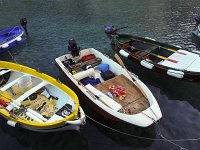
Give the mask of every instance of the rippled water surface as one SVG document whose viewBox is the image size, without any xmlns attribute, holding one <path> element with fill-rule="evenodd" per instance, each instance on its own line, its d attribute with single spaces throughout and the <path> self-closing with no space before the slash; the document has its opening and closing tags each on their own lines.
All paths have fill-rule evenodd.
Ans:
<svg viewBox="0 0 200 150">
<path fill-rule="evenodd" d="M 75 38 L 81 48 L 93 47 L 108 55 L 113 58 L 113 53 L 111 50 L 108 40 L 104 34 L 103 26 L 107 24 L 112 24 L 118 27 L 125 26 L 129 27 L 121 31 L 122 32 L 145 37 L 147 36 L 160 41 L 181 46 L 186 49 L 197 49 L 195 45 L 191 40 L 190 34 L 195 25 L 194 16 L 200 15 L 200 0 L 194 0 L 189 1 L 183 0 L 112 0 L 50 0 L 46 1 L 42 0 L 0 0 L 0 29 L 11 27 L 19 24 L 19 19 L 25 16 L 28 20 L 28 29 L 29 35 L 28 39 L 25 43 L 14 48 L 10 51 L 12 55 L 18 63 L 31 67 L 48 74 L 56 78 L 60 78 L 58 70 L 53 62 L 55 58 L 67 52 L 67 41 L 71 38 Z M 163 114 L 163 117 L 159 123 L 159 126 L 154 126 L 144 129 L 122 123 L 113 123 L 106 120 L 85 106 L 85 110 L 86 114 L 107 125 L 118 130 L 134 135 L 155 138 L 161 138 L 158 134 L 159 127 L 162 134 L 169 139 L 176 139 L 195 138 L 200 137 L 200 87 L 199 83 L 192 83 L 169 78 L 149 71 L 127 61 L 126 62 L 127 67 L 139 76 L 142 81 L 147 84 L 157 99 Z M 3 119 L 0 123 L 0 144 L 2 150 L 13 150 L 17 149 L 28 150 L 32 149 L 37 150 L 52 149 L 56 150 L 73 149 L 96 150 L 100 149 L 111 150 L 161 150 L 179 150 L 180 147 L 165 141 L 158 141 L 144 140 L 120 134 L 110 130 L 88 119 L 87 125 L 82 127 L 80 133 L 72 131 L 45 134 L 15 129 L 6 125 Z M 199 150 L 200 145 L 200 141 L 175 141 L 175 143 L 187 149 L 194 150 Z M 0 60 L 14 61 L 8 52 L 0 53 Z"/>
</svg>

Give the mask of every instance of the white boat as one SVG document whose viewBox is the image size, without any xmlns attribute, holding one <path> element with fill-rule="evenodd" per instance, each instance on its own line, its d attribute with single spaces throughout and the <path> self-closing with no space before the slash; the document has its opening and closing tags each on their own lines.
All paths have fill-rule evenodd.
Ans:
<svg viewBox="0 0 200 150">
<path fill-rule="evenodd" d="M 100 52 L 93 48 L 89 48 L 80 51 L 79 56 L 72 57 L 72 54 L 67 54 L 59 57 L 55 59 L 57 64 L 66 77 L 66 80 L 74 85 L 76 89 L 72 90 L 77 90 L 87 98 L 82 98 L 89 104 L 98 112 L 105 117 L 109 118 L 112 120 L 116 120 L 132 124 L 137 126 L 144 127 L 150 126 L 152 124 L 157 121 L 162 117 L 162 113 L 156 100 L 152 93 L 144 83 L 140 81 L 138 77 L 132 73 L 129 72 L 124 68 L 117 63 Z M 114 74 L 114 76 L 108 80 L 103 77 L 102 73 L 107 71 Z M 95 80 L 96 81 L 101 81 L 98 84 L 84 83 L 86 78 Z M 103 71 L 99 68 L 102 66 L 109 66 L 109 70 Z M 95 57 L 88 60 L 83 60 L 83 58 L 91 57 L 89 56 Z"/>
<path fill-rule="evenodd" d="M 85 116 L 84 112 L 80 106 L 78 98 L 76 94 L 69 88 L 55 79 L 43 73 L 37 71 L 28 67 L 13 63 L 0 61 L 0 115 L 7 119 L 7 124 L 15 127 L 19 127 L 24 128 L 30 130 L 41 132 L 50 132 L 62 130 L 79 130 L 80 126 L 85 123 Z"/>
</svg>

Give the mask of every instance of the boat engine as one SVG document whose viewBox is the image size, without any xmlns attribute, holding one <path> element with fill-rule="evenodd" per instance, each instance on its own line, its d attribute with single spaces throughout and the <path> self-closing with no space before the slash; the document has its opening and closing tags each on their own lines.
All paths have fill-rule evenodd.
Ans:
<svg viewBox="0 0 200 150">
<path fill-rule="evenodd" d="M 79 56 L 80 51 L 80 47 L 78 47 L 76 41 L 74 39 L 70 39 L 68 42 L 68 49 L 71 53 L 71 54 L 73 57 L 78 56 Z"/>
<path fill-rule="evenodd" d="M 104 31 L 110 40 L 111 40 L 113 36 L 117 34 L 117 31 L 113 25 L 105 25 L 104 30 Z"/>
<path fill-rule="evenodd" d="M 21 18 L 20 21 L 21 26 L 23 27 L 27 35 L 28 35 L 27 26 L 27 19 L 25 18 Z"/>
<path fill-rule="evenodd" d="M 196 22 L 195 29 L 200 25 L 200 16 L 197 16 L 194 18 Z"/>
<path fill-rule="evenodd" d="M 197 24 L 200 24 L 200 16 L 197 16 L 194 18 Z"/>
</svg>

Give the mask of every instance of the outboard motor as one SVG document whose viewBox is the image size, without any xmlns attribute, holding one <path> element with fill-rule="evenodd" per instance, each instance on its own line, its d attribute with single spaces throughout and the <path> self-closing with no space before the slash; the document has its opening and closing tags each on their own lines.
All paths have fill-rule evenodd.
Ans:
<svg viewBox="0 0 200 150">
<path fill-rule="evenodd" d="M 200 16 L 197 16 L 194 18 L 197 24 L 200 24 Z"/>
<path fill-rule="evenodd" d="M 27 19 L 25 18 L 21 18 L 20 21 L 21 26 L 24 28 L 26 34 L 28 35 L 27 26 Z"/>
<path fill-rule="evenodd" d="M 73 57 L 78 56 L 79 56 L 80 48 L 79 46 L 78 48 L 76 41 L 74 39 L 70 39 L 68 42 L 68 50 L 72 52 L 71 53 Z"/>
<path fill-rule="evenodd" d="M 110 40 L 111 39 L 112 39 L 113 36 L 117 34 L 117 31 L 113 25 L 105 25 L 104 30 L 104 31 Z"/>
</svg>

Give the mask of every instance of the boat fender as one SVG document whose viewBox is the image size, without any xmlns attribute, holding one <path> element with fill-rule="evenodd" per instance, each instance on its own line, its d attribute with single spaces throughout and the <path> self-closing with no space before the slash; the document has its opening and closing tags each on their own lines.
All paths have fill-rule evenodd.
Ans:
<svg viewBox="0 0 200 150">
<path fill-rule="evenodd" d="M 140 61 L 140 64 L 145 67 L 149 69 L 153 69 L 154 65 L 144 60 Z"/>
<path fill-rule="evenodd" d="M 128 57 L 129 55 L 129 53 L 128 53 L 122 49 L 119 51 L 120 55 L 121 55 L 125 57 Z"/>
<path fill-rule="evenodd" d="M 200 54 L 200 51 L 193 50 L 192 52 L 198 54 Z"/>
<path fill-rule="evenodd" d="M 18 42 L 22 40 L 22 36 L 21 38 L 20 36 L 16 38 L 16 42 L 17 40 Z"/>
<path fill-rule="evenodd" d="M 79 125 L 83 124 L 83 121 L 80 119 L 72 121 L 66 121 L 66 123 L 73 125 Z"/>
<path fill-rule="evenodd" d="M 6 43 L 1 46 L 3 48 L 7 48 L 9 45 Z"/>
<path fill-rule="evenodd" d="M 13 127 L 16 127 L 17 122 L 16 122 L 9 120 L 8 119 L 7 124 Z"/>
<path fill-rule="evenodd" d="M 83 71 L 77 73 L 73 75 L 76 80 L 80 80 L 90 76 L 94 76 L 93 77 L 95 76 L 95 72 L 93 68 L 90 68 L 90 69 Z"/>
<path fill-rule="evenodd" d="M 148 40 L 157 41 L 154 39 L 149 37 L 145 37 L 145 39 L 150 39 Z"/>
<path fill-rule="evenodd" d="M 173 77 L 179 78 L 183 78 L 184 76 L 184 72 L 180 71 L 173 70 L 169 69 L 167 72 L 167 74 Z"/>
</svg>

